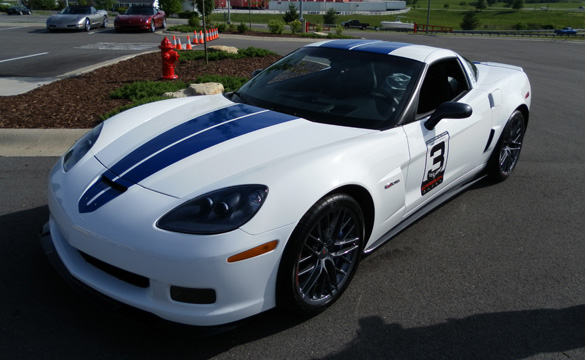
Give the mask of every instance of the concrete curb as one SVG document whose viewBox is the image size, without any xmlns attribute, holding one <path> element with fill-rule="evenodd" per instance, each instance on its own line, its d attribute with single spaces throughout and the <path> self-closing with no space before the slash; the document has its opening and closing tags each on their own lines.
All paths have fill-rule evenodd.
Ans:
<svg viewBox="0 0 585 360">
<path fill-rule="evenodd" d="M 28 156 L 35 157 L 48 157 L 61 156 L 80 138 L 90 129 L 0 129 L 0 156 L 5 157 L 24 157 Z"/>
</svg>

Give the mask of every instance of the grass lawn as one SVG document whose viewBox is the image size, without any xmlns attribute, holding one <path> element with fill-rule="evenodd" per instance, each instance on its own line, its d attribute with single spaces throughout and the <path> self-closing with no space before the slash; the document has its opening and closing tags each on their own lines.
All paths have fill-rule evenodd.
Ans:
<svg viewBox="0 0 585 360">
<path fill-rule="evenodd" d="M 507 30 L 520 28 L 527 29 L 552 28 L 561 28 L 567 26 L 579 29 L 585 28 L 585 10 L 579 10 L 579 6 L 585 6 L 585 0 L 559 3 L 534 3 L 524 4 L 524 8 L 518 11 L 505 7 L 503 3 L 498 3 L 481 11 L 475 11 L 481 26 L 476 30 Z M 456 30 L 461 29 L 460 23 L 466 11 L 475 10 L 475 1 L 457 0 L 432 0 L 430 14 L 430 25 L 452 27 Z M 400 19 L 404 22 L 413 22 L 426 25 L 428 9 L 426 1 L 419 1 Z M 282 15 L 259 14 L 252 11 L 251 15 L 231 13 L 231 23 L 265 23 L 274 18 L 282 19 Z M 395 16 L 363 15 L 338 15 L 337 24 L 350 19 L 358 19 L 373 26 L 379 26 L 381 21 L 390 20 L 395 20 Z M 312 23 L 323 23 L 323 15 L 304 15 L 305 19 Z M 221 23 L 225 21 L 225 14 L 212 14 L 209 19 L 215 23 Z M 541 10 L 542 6 L 549 10 Z"/>
</svg>

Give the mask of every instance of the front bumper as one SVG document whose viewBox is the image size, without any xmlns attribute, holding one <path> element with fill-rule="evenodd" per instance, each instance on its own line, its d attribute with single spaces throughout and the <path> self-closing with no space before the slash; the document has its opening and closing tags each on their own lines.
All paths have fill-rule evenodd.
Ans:
<svg viewBox="0 0 585 360">
<path fill-rule="evenodd" d="M 47 23 L 46 25 L 47 29 L 52 30 L 81 30 L 85 28 L 85 24 L 83 23 L 79 23 L 75 24 L 71 23 Z"/>
<path fill-rule="evenodd" d="M 276 305 L 275 297 L 277 272 L 284 246 L 294 226 L 285 226 L 259 235 L 251 235 L 239 230 L 212 236 L 202 236 L 173 233 L 156 228 L 155 213 L 164 214 L 161 209 L 177 200 L 135 185 L 122 196 L 90 214 L 78 214 L 77 207 L 80 191 L 62 171 L 58 163 L 51 175 L 48 200 L 51 216 L 42 238 L 45 251 L 60 273 L 103 297 L 143 310 L 168 321 L 199 326 L 212 326 L 226 324 L 247 318 L 272 308 Z M 229 257 L 273 240 L 279 240 L 278 246 L 271 252 L 249 259 L 233 263 L 226 262 Z"/>
</svg>

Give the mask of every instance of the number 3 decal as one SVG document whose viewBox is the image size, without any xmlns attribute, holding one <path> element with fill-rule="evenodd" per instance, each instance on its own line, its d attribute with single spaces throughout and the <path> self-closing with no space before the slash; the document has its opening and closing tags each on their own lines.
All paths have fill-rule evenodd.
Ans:
<svg viewBox="0 0 585 360">
<path fill-rule="evenodd" d="M 449 150 L 449 135 L 447 131 L 427 141 L 427 148 L 425 168 L 423 175 L 423 179 L 421 187 L 421 193 L 423 196 L 443 182 Z"/>
</svg>

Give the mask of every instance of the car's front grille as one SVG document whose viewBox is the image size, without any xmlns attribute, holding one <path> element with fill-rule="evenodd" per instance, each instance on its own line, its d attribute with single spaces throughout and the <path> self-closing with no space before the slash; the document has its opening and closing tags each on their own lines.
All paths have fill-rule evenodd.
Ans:
<svg viewBox="0 0 585 360">
<path fill-rule="evenodd" d="M 150 285 L 149 279 L 143 276 L 136 274 L 127 271 L 106 263 L 87 254 L 80 251 L 79 252 L 86 262 L 101 270 L 106 273 L 132 285 L 142 288 L 148 288 Z"/>
</svg>

